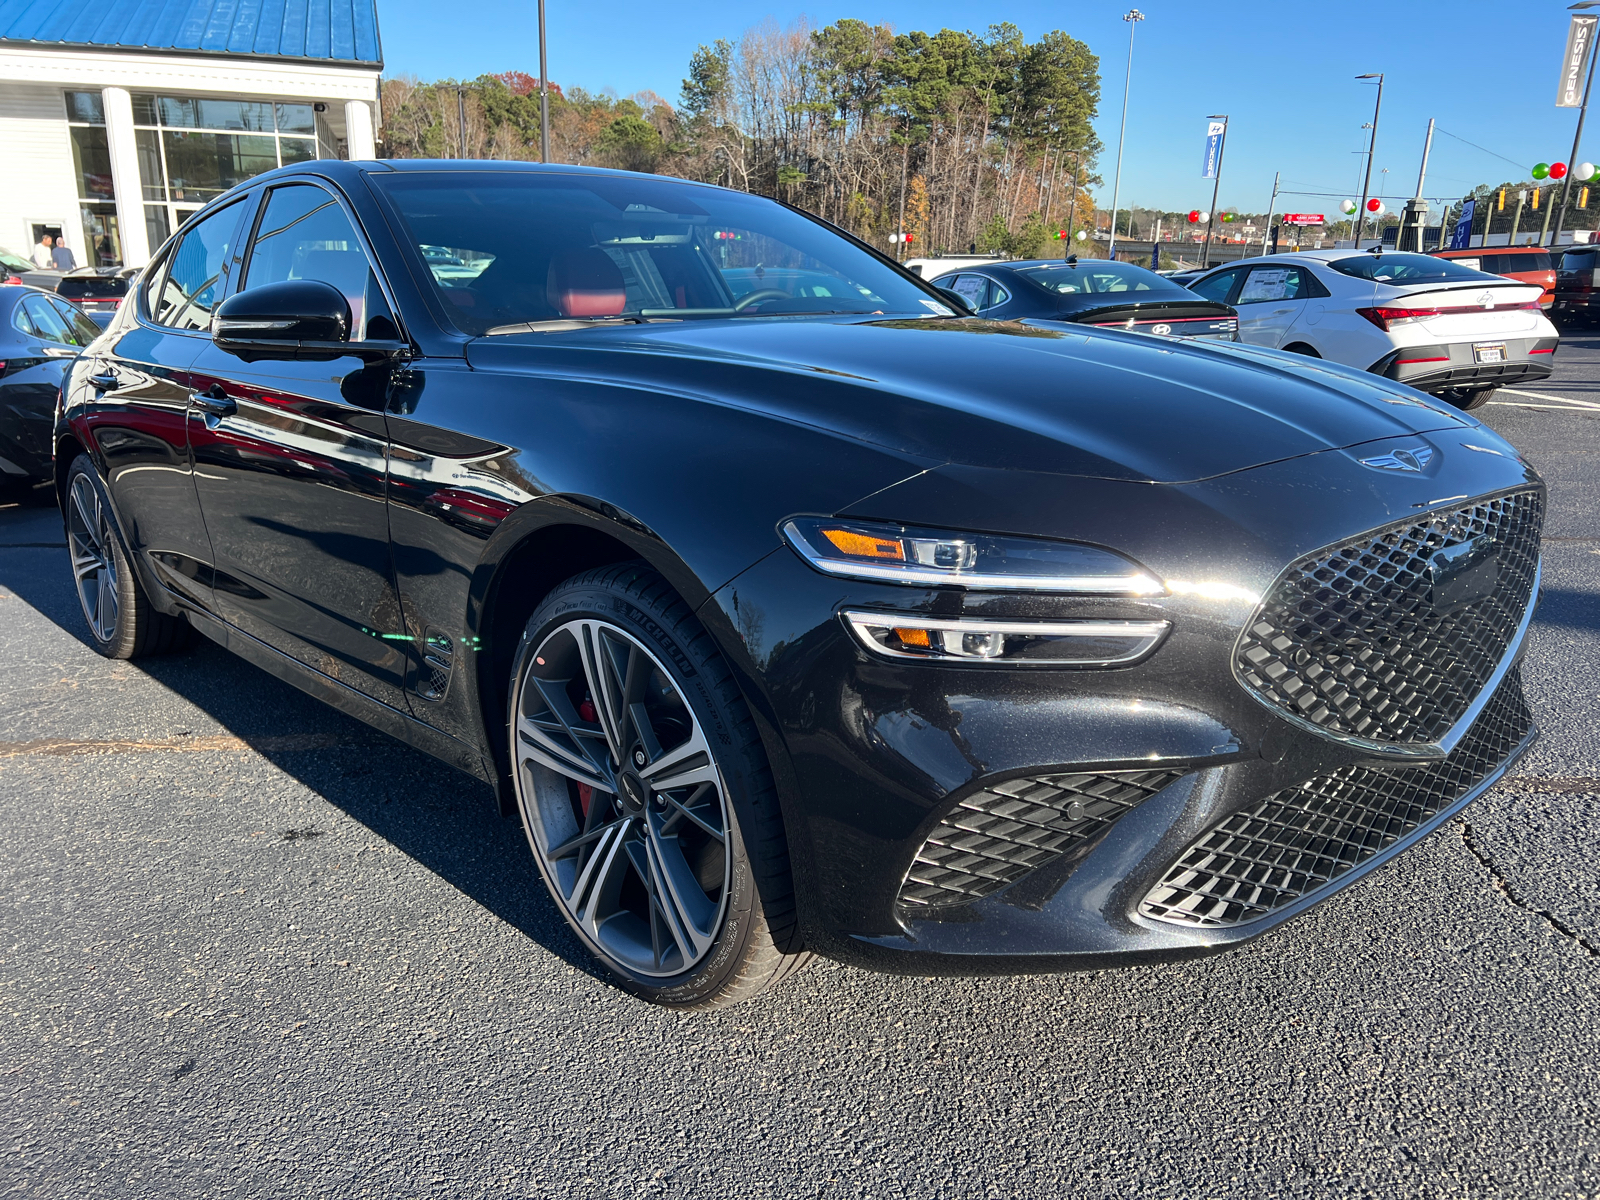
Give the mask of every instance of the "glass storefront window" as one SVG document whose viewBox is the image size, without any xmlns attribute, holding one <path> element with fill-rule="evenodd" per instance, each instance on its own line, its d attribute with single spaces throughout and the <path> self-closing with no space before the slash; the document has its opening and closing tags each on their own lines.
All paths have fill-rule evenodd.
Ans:
<svg viewBox="0 0 1600 1200">
<path fill-rule="evenodd" d="M 131 97 L 135 124 L 139 126 L 155 126 L 159 124 L 158 112 L 156 98 L 153 94 L 143 93 L 133 93 Z"/>
<path fill-rule="evenodd" d="M 145 209 L 147 243 L 152 253 L 166 242 L 172 233 L 168 208 L 165 204 L 151 205 L 146 204 Z"/>
<path fill-rule="evenodd" d="M 112 202 L 80 205 L 84 239 L 82 252 L 76 255 L 81 266 L 100 267 L 115 267 L 122 263 L 122 252 L 116 207 Z"/>
<path fill-rule="evenodd" d="M 166 199 L 165 176 L 158 132 L 154 130 L 136 129 L 135 134 L 143 199 L 147 201 L 162 201 Z"/>
<path fill-rule="evenodd" d="M 292 133 L 315 134 L 315 114 L 312 104 L 285 104 L 281 103 L 276 106 L 278 132 L 283 133 Z"/>
<path fill-rule="evenodd" d="M 106 128 L 102 126 L 69 125 L 75 173 L 79 180 L 79 199 L 113 199 L 114 195 Z"/>
<path fill-rule="evenodd" d="M 66 97 L 69 122 L 104 126 L 105 125 L 102 97 L 98 92 L 67 92 Z"/>
<path fill-rule="evenodd" d="M 237 184 L 278 165 L 274 138 L 185 131 L 165 131 L 162 135 L 172 200 L 185 202 L 208 201 Z"/>
<path fill-rule="evenodd" d="M 281 138 L 280 143 L 282 162 L 288 164 L 316 159 L 318 156 L 316 143 L 313 139 Z"/>
</svg>

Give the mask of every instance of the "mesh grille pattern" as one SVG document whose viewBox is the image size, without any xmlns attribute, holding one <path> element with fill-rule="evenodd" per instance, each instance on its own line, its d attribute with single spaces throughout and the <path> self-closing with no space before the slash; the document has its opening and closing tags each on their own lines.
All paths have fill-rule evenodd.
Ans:
<svg viewBox="0 0 1600 1200">
<path fill-rule="evenodd" d="M 1143 915 L 1172 923 L 1213 927 L 1238 925 L 1256 920 L 1328 884 L 1421 827 L 1493 772 L 1533 727 L 1517 670 L 1510 671 L 1470 732 L 1445 760 L 1392 772 L 1349 766 L 1274 794 L 1250 808 L 1230 816 L 1192 844 L 1140 904 Z"/>
<path fill-rule="evenodd" d="M 1538 561 L 1543 502 L 1540 491 L 1529 490 L 1482 501 L 1407 524 L 1393 525 L 1295 562 L 1276 584 L 1243 632 L 1235 650 L 1236 669 L 1247 686 L 1273 705 L 1326 730 L 1386 743 L 1427 743 L 1444 735 L 1476 698 L 1504 656 L 1531 600 Z M 1498 577 L 1490 596 L 1445 614 L 1434 612 L 1429 557 L 1438 551 L 1488 534 L 1497 543 Z"/>
<path fill-rule="evenodd" d="M 1179 777 L 1181 771 L 1161 770 L 1057 775 L 1016 779 L 987 788 L 963 800 L 932 832 L 920 850 L 900 890 L 899 905 L 914 911 L 963 903 L 989 895 L 1084 842 Z"/>
</svg>

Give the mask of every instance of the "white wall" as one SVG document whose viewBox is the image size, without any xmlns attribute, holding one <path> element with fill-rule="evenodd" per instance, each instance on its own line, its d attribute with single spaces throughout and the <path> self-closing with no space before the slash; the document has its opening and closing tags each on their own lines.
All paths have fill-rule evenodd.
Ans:
<svg viewBox="0 0 1600 1200">
<path fill-rule="evenodd" d="M 60 224 L 78 261 L 84 261 L 83 233 L 62 88 L 58 86 L 0 81 L 0 143 L 5 165 L 0 175 L 0 246 L 27 258 L 32 248 L 31 221 L 48 221 Z"/>
</svg>

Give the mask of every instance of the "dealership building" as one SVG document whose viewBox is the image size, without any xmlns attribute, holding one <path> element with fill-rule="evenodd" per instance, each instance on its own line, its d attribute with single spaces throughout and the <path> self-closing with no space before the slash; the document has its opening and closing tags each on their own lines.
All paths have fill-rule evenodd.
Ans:
<svg viewBox="0 0 1600 1200">
<path fill-rule="evenodd" d="M 0 0 L 0 247 L 27 257 L 41 233 L 63 233 L 80 266 L 141 265 L 192 212 L 236 183 L 280 165 L 327 157 L 374 158 L 382 58 L 374 0 Z"/>
</svg>

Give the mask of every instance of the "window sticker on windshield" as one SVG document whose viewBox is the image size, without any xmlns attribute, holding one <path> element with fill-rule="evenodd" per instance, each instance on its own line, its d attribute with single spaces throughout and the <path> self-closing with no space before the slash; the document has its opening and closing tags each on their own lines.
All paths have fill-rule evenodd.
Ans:
<svg viewBox="0 0 1600 1200">
<path fill-rule="evenodd" d="M 949 316 L 954 315 L 954 311 L 947 306 L 939 302 L 927 299 L 922 299 L 921 303 L 936 315 L 945 316 Z"/>
<path fill-rule="evenodd" d="M 1287 269 L 1258 270 L 1251 271 L 1239 298 L 1240 302 L 1280 300 L 1288 298 L 1289 290 L 1288 280 L 1291 272 Z"/>
</svg>

